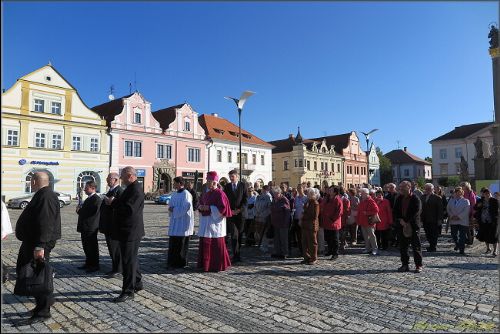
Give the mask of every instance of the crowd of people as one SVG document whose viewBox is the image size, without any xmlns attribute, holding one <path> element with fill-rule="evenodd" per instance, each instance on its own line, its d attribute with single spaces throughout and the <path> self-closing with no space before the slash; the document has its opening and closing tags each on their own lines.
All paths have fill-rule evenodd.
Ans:
<svg viewBox="0 0 500 334">
<path fill-rule="evenodd" d="M 285 182 L 277 186 L 271 181 L 268 185 L 250 184 L 240 180 L 237 170 L 231 170 L 228 184 L 220 184 L 217 172 L 209 170 L 200 197 L 182 177 L 173 178 L 174 191 L 168 206 L 168 229 L 169 243 L 166 264 L 168 270 L 187 269 L 190 238 L 196 233 L 194 226 L 195 214 L 199 214 L 197 270 L 208 272 L 224 271 L 233 264 L 243 261 L 241 247 L 257 247 L 264 254 L 276 259 L 301 257 L 303 265 L 316 265 L 320 256 L 333 262 L 342 254 L 354 253 L 360 244 L 364 245 L 363 253 L 375 256 L 391 247 L 399 248 L 401 264 L 397 271 L 409 272 L 409 249 L 411 245 L 416 274 L 423 270 L 422 244 L 420 234 L 422 227 L 429 245 L 426 249 L 430 256 L 437 251 L 438 239 L 444 228 L 447 234 L 449 228 L 457 253 L 464 256 L 466 244 L 470 244 L 474 238 L 486 244 L 486 254 L 498 255 L 498 193 L 492 195 L 489 189 L 483 188 L 477 197 L 467 181 L 454 189 L 448 199 L 442 188 L 427 182 L 422 192 L 413 182 L 403 181 L 397 186 L 393 182 L 379 188 L 370 186 L 346 189 L 340 185 L 321 188 L 304 182 L 291 189 Z M 108 192 L 104 195 L 96 194 L 96 184 L 92 181 L 86 182 L 84 190 L 88 197 L 75 208 L 78 218 L 77 230 L 80 234 L 86 262 L 78 268 L 90 273 L 100 270 L 99 261 L 98 232 L 104 234 L 112 264 L 111 271 L 106 274 L 107 279 L 122 275 L 122 291 L 113 302 L 123 302 L 134 298 L 134 294 L 144 289 L 138 256 L 141 238 L 145 235 L 143 214 L 144 196 L 134 168 L 129 166 L 121 170 L 121 174 L 110 173 L 107 178 Z M 49 186 L 49 178 L 45 172 L 37 172 L 32 179 L 32 187 L 36 193 L 17 221 L 15 232 L 18 239 L 22 241 L 17 262 L 17 271 L 28 262 L 41 259 L 48 261 L 50 253 L 61 236 L 61 222 L 59 204 L 56 196 Z M 53 293 L 35 296 L 37 306 L 31 312 L 30 322 L 42 321 L 50 317 L 50 308 L 54 302 Z M 10 232 L 4 226 L 5 205 L 2 205 L 2 239 Z"/>
</svg>

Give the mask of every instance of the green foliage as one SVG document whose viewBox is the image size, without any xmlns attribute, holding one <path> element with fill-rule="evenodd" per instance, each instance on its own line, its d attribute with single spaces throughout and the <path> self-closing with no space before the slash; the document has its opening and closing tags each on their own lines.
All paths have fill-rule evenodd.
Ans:
<svg viewBox="0 0 500 334">
<path fill-rule="evenodd" d="M 426 182 L 425 178 L 421 176 L 417 178 L 416 181 L 417 184 L 419 189 L 423 189 Z"/>
<path fill-rule="evenodd" d="M 460 180 L 459 176 L 451 176 L 449 177 L 448 178 L 448 186 L 453 187 L 455 187 L 459 185 L 460 181 Z"/>
<path fill-rule="evenodd" d="M 383 155 L 383 153 L 379 147 L 376 147 L 376 152 L 379 159 L 380 167 L 380 173 L 381 185 L 383 185 L 387 183 L 393 182 L 392 166 L 391 162 L 388 158 Z"/>
</svg>

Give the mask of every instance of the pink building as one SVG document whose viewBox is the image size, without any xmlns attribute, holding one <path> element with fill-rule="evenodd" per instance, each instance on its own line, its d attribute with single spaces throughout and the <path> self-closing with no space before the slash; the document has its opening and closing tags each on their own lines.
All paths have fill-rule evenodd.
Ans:
<svg viewBox="0 0 500 334">
<path fill-rule="evenodd" d="M 139 182 L 143 184 L 143 188 L 146 193 L 159 191 L 168 193 L 172 188 L 172 179 L 177 176 L 182 176 L 187 179 L 194 180 L 196 171 L 199 175 L 199 184 L 203 179 L 206 167 L 205 156 L 207 142 L 203 128 L 198 123 L 198 114 L 187 103 L 152 112 L 150 102 L 145 100 L 139 92 L 134 93 L 91 108 L 96 112 L 106 121 L 110 138 L 110 172 L 119 172 L 124 166 L 133 166 L 137 171 Z"/>
</svg>

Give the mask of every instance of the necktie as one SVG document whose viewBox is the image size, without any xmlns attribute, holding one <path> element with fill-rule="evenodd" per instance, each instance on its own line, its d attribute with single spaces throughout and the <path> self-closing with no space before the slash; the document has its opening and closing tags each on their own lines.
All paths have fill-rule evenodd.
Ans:
<svg viewBox="0 0 500 334">
<path fill-rule="evenodd" d="M 236 192 L 236 184 L 233 184 L 233 191 Z"/>
</svg>

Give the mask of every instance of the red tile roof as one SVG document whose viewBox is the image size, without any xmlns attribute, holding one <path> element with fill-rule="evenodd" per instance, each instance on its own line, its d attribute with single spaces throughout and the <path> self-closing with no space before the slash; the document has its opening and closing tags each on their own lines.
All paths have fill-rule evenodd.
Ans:
<svg viewBox="0 0 500 334">
<path fill-rule="evenodd" d="M 406 151 L 399 149 L 388 152 L 384 155 L 390 160 L 392 164 L 401 164 L 405 163 L 412 164 L 421 164 L 432 165 L 431 163 L 420 158 Z"/>
<path fill-rule="evenodd" d="M 227 120 L 219 116 L 215 116 L 203 114 L 204 115 L 199 116 L 199 124 L 203 127 L 205 131 L 207 136 L 213 139 L 218 139 L 236 142 L 239 142 L 238 133 L 238 126 Z M 272 145 L 257 137 L 245 130 L 241 128 L 242 138 L 242 143 L 246 143 L 251 144 L 265 146 L 270 148 L 274 147 Z"/>
</svg>

